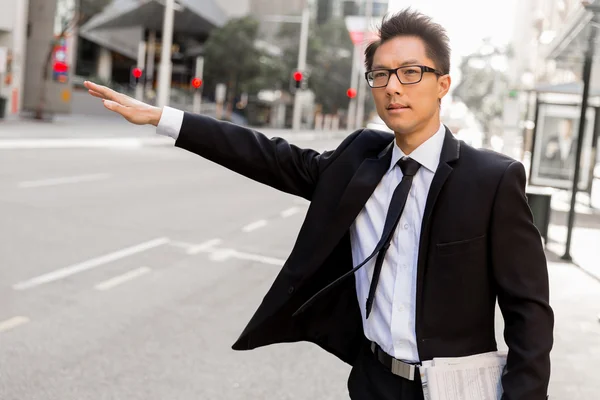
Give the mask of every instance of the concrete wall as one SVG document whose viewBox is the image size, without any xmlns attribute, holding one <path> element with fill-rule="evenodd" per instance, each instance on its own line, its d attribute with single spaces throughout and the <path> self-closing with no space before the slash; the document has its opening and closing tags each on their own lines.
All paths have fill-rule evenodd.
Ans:
<svg viewBox="0 0 600 400">
<path fill-rule="evenodd" d="M 28 0 L 1 0 L 2 4 L 0 15 L 0 47 L 7 48 L 12 57 L 12 61 L 9 67 L 10 69 L 6 75 L 0 76 L 0 95 L 8 99 L 5 118 L 16 117 L 20 111 L 21 107 L 25 67 L 26 24 L 28 8 Z"/>
<path fill-rule="evenodd" d="M 1 0 L 0 25 L 0 31 L 11 31 L 15 28 L 16 22 L 14 17 L 16 14 L 19 1 L 16 0 Z"/>
<path fill-rule="evenodd" d="M 46 60 L 54 35 L 54 28 L 57 0 L 29 0 L 29 16 L 30 32 L 27 42 L 26 80 L 24 85 L 23 106 L 23 111 L 33 111 L 37 109 L 42 93 L 42 69 L 46 64 Z M 68 83 L 53 82 L 51 78 L 45 83 L 45 111 L 51 113 L 69 113 L 71 105 L 70 97 L 72 72 L 72 68 Z M 52 65 L 46 65 L 50 69 Z M 70 47 L 69 51 L 74 50 Z"/>
</svg>

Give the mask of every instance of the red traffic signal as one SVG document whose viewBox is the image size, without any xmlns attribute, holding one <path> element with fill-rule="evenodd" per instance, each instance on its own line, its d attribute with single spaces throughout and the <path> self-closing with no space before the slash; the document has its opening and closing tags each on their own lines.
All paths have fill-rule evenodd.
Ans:
<svg viewBox="0 0 600 400">
<path fill-rule="evenodd" d="M 298 82 L 302 81 L 303 75 L 300 71 L 296 71 L 295 73 L 294 71 L 293 77 L 296 82 Z"/>
<path fill-rule="evenodd" d="M 202 84 L 203 83 L 201 79 L 196 77 L 197 78 L 193 78 L 191 82 L 192 87 L 196 89 L 200 88 L 200 87 Z"/>
<path fill-rule="evenodd" d="M 139 79 L 142 75 L 142 71 L 141 69 L 136 67 L 132 70 L 132 74 L 134 78 Z"/>
<path fill-rule="evenodd" d="M 348 98 L 352 99 L 356 97 L 356 90 L 353 88 L 349 88 L 346 93 Z"/>
</svg>

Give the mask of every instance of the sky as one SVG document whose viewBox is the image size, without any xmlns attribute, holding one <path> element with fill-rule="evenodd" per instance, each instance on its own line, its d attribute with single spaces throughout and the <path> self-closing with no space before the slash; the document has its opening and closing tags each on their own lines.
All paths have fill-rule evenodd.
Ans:
<svg viewBox="0 0 600 400">
<path fill-rule="evenodd" d="M 431 17 L 434 21 L 439 23 L 446 28 L 449 36 L 452 52 L 452 63 L 456 67 L 461 57 L 469 54 L 476 50 L 481 43 L 483 38 L 490 37 L 495 44 L 505 44 L 511 41 L 512 37 L 516 0 L 421 0 L 417 1 L 399 0 L 389 0 L 389 12 L 395 12 L 407 7 L 417 10 Z"/>
</svg>

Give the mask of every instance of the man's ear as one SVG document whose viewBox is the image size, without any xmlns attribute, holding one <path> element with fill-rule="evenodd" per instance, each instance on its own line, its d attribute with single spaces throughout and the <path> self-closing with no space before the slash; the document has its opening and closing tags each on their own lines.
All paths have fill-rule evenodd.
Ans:
<svg viewBox="0 0 600 400">
<path fill-rule="evenodd" d="M 438 78 L 438 98 L 441 100 L 448 92 L 450 88 L 451 84 L 451 78 L 449 74 L 447 74 Z"/>
</svg>

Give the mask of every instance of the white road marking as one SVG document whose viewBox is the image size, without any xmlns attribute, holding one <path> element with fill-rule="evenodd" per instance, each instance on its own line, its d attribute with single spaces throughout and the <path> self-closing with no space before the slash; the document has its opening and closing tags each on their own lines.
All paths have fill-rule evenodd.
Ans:
<svg viewBox="0 0 600 400">
<path fill-rule="evenodd" d="M 287 218 L 300 212 L 300 208 L 296 207 L 292 207 L 290 208 L 285 210 L 280 213 L 281 217 L 286 218 Z"/>
<path fill-rule="evenodd" d="M 128 137 L 126 138 L 67 138 L 45 139 L 40 138 L 36 139 L 12 139 L 0 140 L 0 150 L 9 149 L 62 149 L 85 148 L 141 148 L 142 146 L 163 145 L 172 145 L 173 141 L 171 138 L 163 137 L 138 138 Z"/>
<path fill-rule="evenodd" d="M 21 316 L 18 316 L 11 318 L 2 322 L 0 322 L 0 333 L 4 332 L 17 327 L 26 323 L 30 322 L 30 319 L 26 317 Z"/>
<path fill-rule="evenodd" d="M 151 269 L 144 266 L 121 275 L 115 277 L 100 283 L 94 287 L 98 290 L 108 290 L 114 287 L 136 278 L 145 274 L 151 271 Z"/>
<path fill-rule="evenodd" d="M 281 266 L 284 266 L 285 260 L 275 258 L 256 254 L 242 252 L 232 249 L 222 248 L 224 249 L 215 249 L 209 250 L 210 252 L 209 258 L 213 261 L 225 261 L 231 258 L 242 260 L 254 261 L 266 264 Z"/>
<path fill-rule="evenodd" d="M 215 249 L 210 252 L 209 258 L 213 261 L 224 261 L 228 259 L 234 255 L 235 251 L 231 249 Z"/>
<path fill-rule="evenodd" d="M 182 248 L 187 250 L 188 249 L 192 247 L 196 246 L 196 244 L 186 242 L 178 241 L 169 241 L 169 243 L 168 244 L 172 246 Z"/>
<path fill-rule="evenodd" d="M 48 186 L 52 186 L 64 184 L 69 184 L 102 180 L 110 178 L 110 174 L 100 173 L 100 174 L 82 175 L 78 176 L 64 177 L 54 178 L 42 180 L 32 181 L 24 181 L 19 183 L 18 186 L 20 188 L 31 188 Z"/>
<path fill-rule="evenodd" d="M 250 232 L 261 228 L 267 225 L 267 220 L 266 220 L 262 219 L 264 220 L 259 220 L 245 226 L 241 229 L 245 232 Z"/>
<path fill-rule="evenodd" d="M 217 246 L 222 243 L 222 240 L 217 238 L 218 239 L 212 239 L 198 245 L 192 246 L 188 248 L 187 253 L 191 255 L 206 251 L 210 251 L 216 246 Z"/>
<path fill-rule="evenodd" d="M 13 285 L 13 289 L 18 290 L 22 290 L 27 289 L 51 282 L 59 280 L 84 271 L 133 255 L 165 244 L 169 242 L 169 238 L 162 237 L 130 247 L 102 256 L 50 272 L 28 280 Z"/>
</svg>

